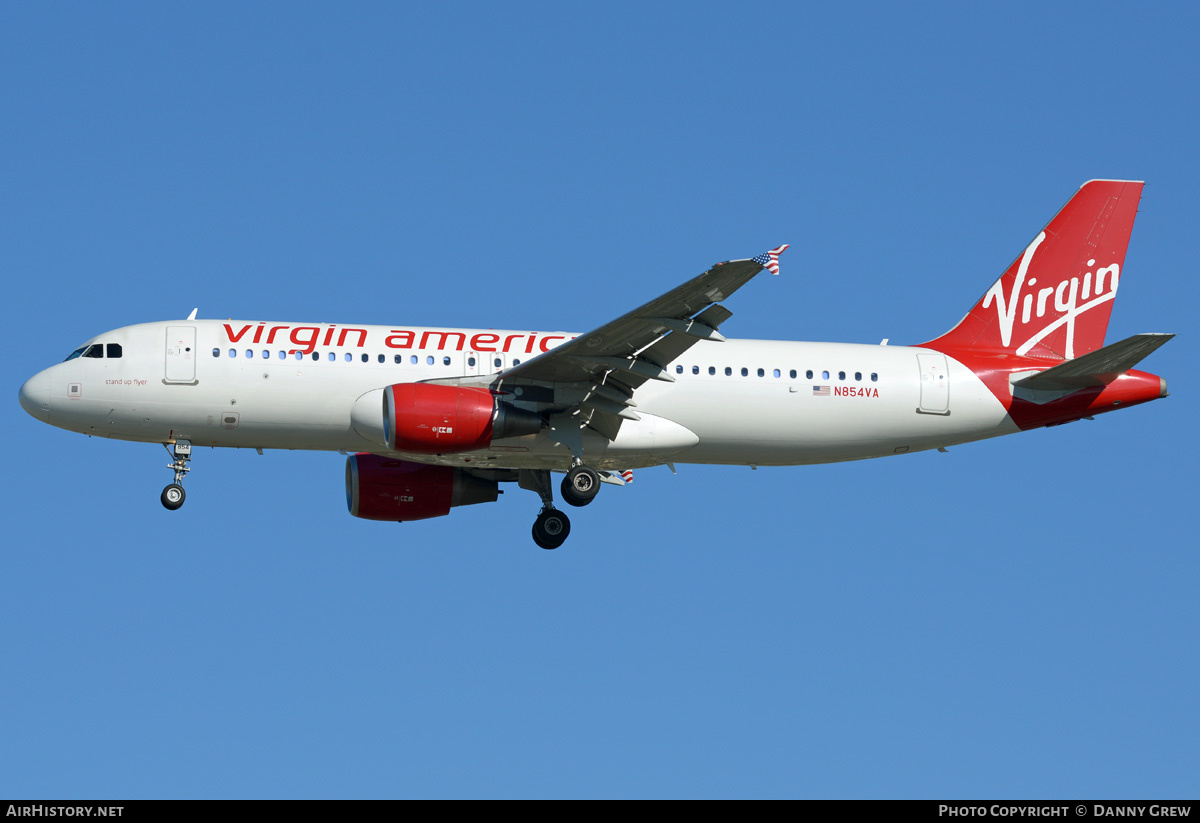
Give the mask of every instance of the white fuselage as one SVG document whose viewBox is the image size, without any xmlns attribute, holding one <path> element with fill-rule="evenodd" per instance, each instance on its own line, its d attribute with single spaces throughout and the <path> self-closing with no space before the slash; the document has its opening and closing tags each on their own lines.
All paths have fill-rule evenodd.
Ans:
<svg viewBox="0 0 1200 823">
<path fill-rule="evenodd" d="M 482 386 L 496 373 L 575 337 L 568 333 L 308 325 L 196 320 L 140 324 L 97 336 L 89 344 L 119 344 L 121 357 L 77 357 L 42 371 L 22 389 L 22 404 L 39 418 L 64 429 L 117 439 L 151 442 L 186 440 L 198 446 L 388 452 L 379 435 L 378 390 L 393 384 L 472 377 Z M 698 343 L 666 370 L 675 382 L 651 381 L 636 391 L 636 420 L 626 419 L 613 442 L 585 429 L 584 448 L 597 468 L 634 468 L 671 462 L 758 465 L 788 465 L 861 459 L 939 447 L 1018 431 L 999 401 L 971 371 L 952 358 L 929 349 L 881 345 L 731 340 Z M 477 467 L 566 469 L 572 456 L 548 428 L 539 434 L 494 441 L 486 450 L 454 454 L 411 456 L 423 462 Z"/>
</svg>

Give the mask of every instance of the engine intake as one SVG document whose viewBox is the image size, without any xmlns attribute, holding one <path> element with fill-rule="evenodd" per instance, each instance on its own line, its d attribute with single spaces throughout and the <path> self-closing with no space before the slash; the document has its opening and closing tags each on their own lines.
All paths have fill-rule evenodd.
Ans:
<svg viewBox="0 0 1200 823">
<path fill-rule="evenodd" d="M 349 511 L 354 516 L 366 519 L 386 521 L 414 521 L 447 515 L 453 507 L 495 501 L 499 495 L 498 482 L 480 479 L 456 468 L 428 465 L 365 453 L 348 456 L 346 470 L 346 492 Z"/>
</svg>

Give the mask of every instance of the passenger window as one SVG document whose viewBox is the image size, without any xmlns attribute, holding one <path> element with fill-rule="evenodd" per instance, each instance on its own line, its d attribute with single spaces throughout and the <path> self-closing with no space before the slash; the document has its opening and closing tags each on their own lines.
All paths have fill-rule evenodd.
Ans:
<svg viewBox="0 0 1200 823">
<path fill-rule="evenodd" d="M 270 352 L 267 350 L 263 350 L 262 353 L 262 358 L 265 359 L 269 359 L 270 357 Z"/>
<path fill-rule="evenodd" d="M 246 359 L 253 359 L 254 355 L 253 351 L 251 350 L 246 350 L 245 355 Z"/>
<path fill-rule="evenodd" d="M 382 354 L 378 354 L 377 359 L 378 363 L 385 363 L 385 356 Z"/>
<path fill-rule="evenodd" d="M 758 368 L 757 371 L 757 376 L 761 378 L 765 376 L 765 370 L 762 368 Z"/>
<path fill-rule="evenodd" d="M 352 354 L 348 352 L 344 354 L 344 358 L 345 362 L 351 362 L 352 360 Z"/>
<path fill-rule="evenodd" d="M 877 382 L 878 378 L 878 377 L 877 373 L 872 373 L 871 376 L 871 381 L 873 382 Z"/>
<path fill-rule="evenodd" d="M 361 362 L 365 363 L 369 362 L 369 355 L 365 353 L 364 352 L 361 356 Z"/>
<path fill-rule="evenodd" d="M 294 356 L 297 361 L 303 361 L 304 353 L 300 351 L 294 351 Z"/>
<path fill-rule="evenodd" d="M 426 361 L 427 361 L 427 365 L 433 365 L 435 361 L 433 356 L 427 356 Z"/>
<path fill-rule="evenodd" d="M 477 362 L 475 357 L 468 357 L 468 367 L 474 368 Z"/>
<path fill-rule="evenodd" d="M 822 379 L 829 379 L 830 374 L 828 370 L 823 370 L 822 373 Z"/>
<path fill-rule="evenodd" d="M 838 379 L 842 381 L 846 380 L 846 374 L 843 370 L 838 373 Z"/>
<path fill-rule="evenodd" d="M 499 370 L 501 368 L 502 364 L 501 358 L 494 358 L 493 364 L 495 369 Z M 449 358 L 447 358 L 447 365 L 449 361 Z"/>
<path fill-rule="evenodd" d="M 731 376 L 732 374 L 732 368 L 730 367 L 725 367 L 725 368 L 724 372 L 726 376 Z"/>
<path fill-rule="evenodd" d="M 694 365 L 692 368 L 692 372 L 695 376 L 699 374 L 699 367 Z"/>
<path fill-rule="evenodd" d="M 219 348 L 214 348 L 212 351 L 213 357 L 218 357 L 220 356 L 220 352 Z"/>
<path fill-rule="evenodd" d="M 513 361 L 513 365 L 515 366 L 520 364 L 522 360 L 518 359 L 514 359 Z"/>
<path fill-rule="evenodd" d="M 414 355 L 413 354 L 410 358 L 410 363 L 414 365 L 418 364 L 419 361 L 418 356 Z"/>
<path fill-rule="evenodd" d="M 319 361 L 320 357 L 319 353 L 315 351 L 311 353 L 311 359 L 314 361 Z"/>
<path fill-rule="evenodd" d="M 331 363 L 336 361 L 336 353 L 334 352 L 329 352 L 328 355 L 328 359 Z"/>
<path fill-rule="evenodd" d="M 682 374 L 684 369 L 682 365 L 677 365 L 676 368 L 676 373 L 678 374 Z"/>
<path fill-rule="evenodd" d="M 748 376 L 748 370 L 746 367 L 742 367 L 741 370 L 741 376 L 746 377 L 744 376 Z"/>
<path fill-rule="evenodd" d="M 106 356 L 109 358 L 122 358 L 122 348 L 120 344 L 106 344 Z"/>
<path fill-rule="evenodd" d="M 773 376 L 777 378 L 781 377 L 781 371 L 778 369 L 774 369 L 773 372 Z"/>
<path fill-rule="evenodd" d="M 855 372 L 854 376 L 856 381 L 861 381 L 862 379 L 862 373 L 860 372 Z"/>
<path fill-rule="evenodd" d="M 797 370 L 794 369 L 790 370 L 789 375 L 791 379 L 795 379 L 797 376 Z"/>
<path fill-rule="evenodd" d="M 716 374 L 716 368 L 711 366 L 709 367 L 708 368 L 708 374 L 711 376 Z"/>
<path fill-rule="evenodd" d="M 394 356 L 394 363 L 398 365 L 402 364 L 402 356 L 398 354 L 397 354 L 395 355 Z"/>
<path fill-rule="evenodd" d="M 814 374 L 812 370 L 806 370 L 806 379 L 812 379 Z"/>
<path fill-rule="evenodd" d="M 231 348 L 228 352 L 229 357 L 231 358 L 235 358 L 236 356 L 236 350 Z"/>
</svg>

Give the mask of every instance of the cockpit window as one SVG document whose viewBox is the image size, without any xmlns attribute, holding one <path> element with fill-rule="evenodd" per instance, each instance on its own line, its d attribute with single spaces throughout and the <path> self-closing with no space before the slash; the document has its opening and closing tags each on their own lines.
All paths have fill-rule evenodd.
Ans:
<svg viewBox="0 0 1200 823">
<path fill-rule="evenodd" d="M 80 357 L 83 353 L 86 347 L 80 347 L 73 351 L 64 361 L 64 362 Z"/>
<path fill-rule="evenodd" d="M 122 358 L 122 346 L 119 344 L 106 344 L 106 358 Z"/>
<path fill-rule="evenodd" d="M 94 344 L 87 347 L 81 356 L 85 358 L 104 358 L 104 348 L 102 344 Z"/>
</svg>

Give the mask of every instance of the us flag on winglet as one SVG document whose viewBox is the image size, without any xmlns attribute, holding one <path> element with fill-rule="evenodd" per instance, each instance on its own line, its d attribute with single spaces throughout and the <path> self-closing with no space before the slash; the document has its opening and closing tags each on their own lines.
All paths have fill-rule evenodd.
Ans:
<svg viewBox="0 0 1200 823">
<path fill-rule="evenodd" d="M 622 478 L 626 484 L 633 483 L 633 472 L 630 470 L 624 470 L 620 472 Z"/>
<path fill-rule="evenodd" d="M 767 269 L 773 275 L 779 275 L 779 265 L 778 258 L 780 254 L 788 248 L 790 244 L 784 244 L 776 248 L 758 256 L 753 258 L 754 262 Z"/>
</svg>

